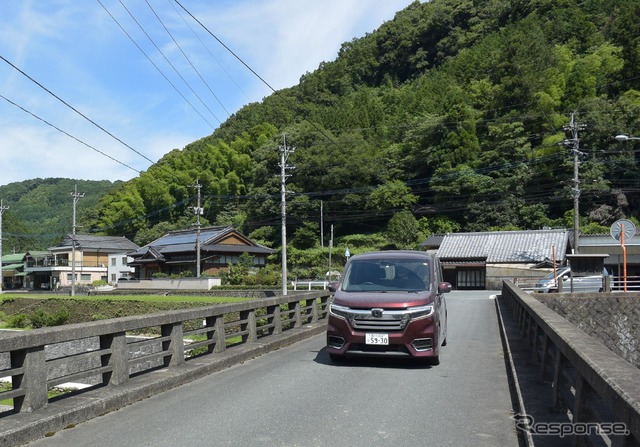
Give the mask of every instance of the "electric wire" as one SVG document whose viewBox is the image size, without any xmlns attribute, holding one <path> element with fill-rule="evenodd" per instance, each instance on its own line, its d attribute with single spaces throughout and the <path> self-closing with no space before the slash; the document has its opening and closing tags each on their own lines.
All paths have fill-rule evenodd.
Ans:
<svg viewBox="0 0 640 447">
<path fill-rule="evenodd" d="M 214 92 L 198 70 L 184 51 L 160 17 L 152 6 L 148 0 L 144 0 L 149 7 L 162 26 L 185 58 L 212 95 L 229 117 L 231 115 L 219 98 Z"/>
<path fill-rule="evenodd" d="M 279 93 L 263 78 L 241 58 L 219 38 L 177 0 L 173 0 L 190 16 L 210 35 L 217 41 L 233 56 L 255 76 L 275 94 Z M 313 127 L 329 141 L 333 142 L 334 144 L 338 144 L 313 122 L 304 116 L 303 119 Z M 281 100 L 282 98 L 288 106 L 294 113 L 298 113 L 296 109 L 291 102 L 286 98 L 281 96 Z"/>
<path fill-rule="evenodd" d="M 0 59 L 1 59 L 25 77 L 59 101 L 67 107 L 99 129 L 132 151 L 151 163 L 154 164 L 155 162 L 139 151 L 135 149 L 83 113 L 54 93 L 49 89 L 26 73 L 3 56 L 0 54 Z"/>
<path fill-rule="evenodd" d="M 122 1 L 123 0 L 119 0 L 120 3 L 140 29 L 147 37 L 159 53 L 192 93 L 217 121 L 221 125 L 222 122 L 195 91 L 164 53 L 155 42 L 140 23 Z M 212 129 L 216 128 L 198 111 L 194 108 L 194 109 Z M 141 47 L 134 41 L 134 44 L 142 51 Z M 123 31 L 125 29 L 116 21 Z M 127 33 L 126 33 L 130 38 L 133 41 L 132 37 Z M 109 15 L 115 20 L 112 14 Z M 158 68 L 155 62 L 153 65 Z M 147 60 L 152 60 L 148 57 L 147 55 Z M 167 79 L 167 76 L 162 75 Z M 183 94 L 182 97 L 186 100 Z M 103 4 L 98 0 L 101 5 Z"/>
<path fill-rule="evenodd" d="M 4 96 L 5 95 L 0 94 L 0 97 L 9 103 L 20 109 L 24 112 L 39 120 L 45 124 L 73 139 L 87 147 L 121 165 L 139 174 L 142 172 L 132 167 L 110 155 L 92 146 L 60 128 L 41 117 L 23 107 Z"/>
</svg>

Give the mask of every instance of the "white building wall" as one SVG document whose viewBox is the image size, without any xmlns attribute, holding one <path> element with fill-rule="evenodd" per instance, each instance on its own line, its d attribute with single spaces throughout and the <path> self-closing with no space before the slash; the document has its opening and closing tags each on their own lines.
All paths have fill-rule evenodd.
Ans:
<svg viewBox="0 0 640 447">
<path fill-rule="evenodd" d="M 109 254 L 108 271 L 108 284 L 116 285 L 119 278 L 125 277 L 129 277 L 135 273 L 135 269 L 127 265 L 128 262 L 132 262 L 134 259 L 126 255 L 126 253 L 119 253 L 115 254 Z"/>
</svg>

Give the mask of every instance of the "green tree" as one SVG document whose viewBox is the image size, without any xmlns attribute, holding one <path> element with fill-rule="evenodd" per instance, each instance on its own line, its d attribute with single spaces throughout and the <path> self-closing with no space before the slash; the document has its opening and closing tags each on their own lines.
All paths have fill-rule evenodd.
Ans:
<svg viewBox="0 0 640 447">
<path fill-rule="evenodd" d="M 404 249 L 411 248 L 415 248 L 422 238 L 417 220 L 410 211 L 405 210 L 397 213 L 390 219 L 387 230 L 387 239 L 398 247 Z"/>
<path fill-rule="evenodd" d="M 392 180 L 378 187 L 369 194 L 368 203 L 369 207 L 377 210 L 400 209 L 406 209 L 416 204 L 417 198 L 413 193 L 412 195 L 410 188 L 404 184 L 404 182 L 397 180 Z"/>
</svg>

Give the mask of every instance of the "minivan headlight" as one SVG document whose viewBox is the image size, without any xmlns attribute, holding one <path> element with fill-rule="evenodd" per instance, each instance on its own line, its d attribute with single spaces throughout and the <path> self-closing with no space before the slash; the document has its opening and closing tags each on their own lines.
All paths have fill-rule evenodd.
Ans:
<svg viewBox="0 0 640 447">
<path fill-rule="evenodd" d="M 416 319 L 429 317 L 433 315 L 435 310 L 434 306 L 431 304 L 426 306 L 412 307 L 407 309 L 410 313 L 412 319 Z"/>
<path fill-rule="evenodd" d="M 329 307 L 329 313 L 340 318 L 349 319 L 350 315 L 350 310 L 348 307 L 334 304 L 332 303 Z"/>
</svg>

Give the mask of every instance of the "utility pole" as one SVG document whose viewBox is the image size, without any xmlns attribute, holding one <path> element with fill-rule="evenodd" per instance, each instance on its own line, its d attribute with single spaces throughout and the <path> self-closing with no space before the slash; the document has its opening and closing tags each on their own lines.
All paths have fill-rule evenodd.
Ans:
<svg viewBox="0 0 640 447">
<path fill-rule="evenodd" d="M 76 278 L 76 262 L 75 258 L 76 246 L 76 213 L 77 203 L 80 198 L 84 197 L 84 193 L 77 193 L 77 183 L 74 187 L 74 191 L 71 195 L 73 199 L 73 213 L 72 236 L 72 285 L 71 296 L 75 296 Z"/>
<path fill-rule="evenodd" d="M 331 281 L 332 277 L 332 258 L 333 238 L 333 223 L 330 228 L 331 228 L 329 244 L 329 261 L 328 265 L 329 269 L 329 281 Z"/>
<path fill-rule="evenodd" d="M 324 248 L 324 232 L 323 213 L 323 202 L 321 199 L 320 204 L 320 232 L 321 244 L 321 248 Z"/>
<path fill-rule="evenodd" d="M 566 139 L 561 143 L 565 146 L 568 147 L 574 158 L 574 173 L 572 193 L 574 206 L 574 252 L 579 254 L 579 199 L 580 195 L 579 178 L 579 157 L 586 155 L 579 150 L 579 140 L 578 131 L 586 129 L 587 125 L 585 124 L 578 124 L 575 120 L 575 114 L 572 113 L 569 125 L 563 127 L 564 132 L 570 132 L 571 138 Z"/>
<path fill-rule="evenodd" d="M 286 233 L 286 180 L 290 175 L 286 174 L 287 169 L 294 169 L 294 167 L 287 164 L 288 158 L 291 153 L 295 152 L 295 148 L 288 148 L 286 141 L 286 133 L 283 136 L 283 145 L 279 147 L 281 159 L 279 165 L 281 169 L 281 224 L 282 246 L 282 294 L 287 296 L 287 266 Z"/>
<path fill-rule="evenodd" d="M 197 218 L 196 227 L 196 277 L 200 278 L 201 274 L 200 245 L 200 235 L 201 225 L 200 216 L 203 215 L 203 209 L 201 206 L 201 190 L 202 186 L 199 182 L 199 179 L 197 179 L 196 184 L 191 186 L 197 188 L 197 206 L 193 208 L 195 214 Z"/>
<path fill-rule="evenodd" d="M 4 278 L 2 272 L 2 261 L 1 263 L 2 255 L 2 216 L 7 209 L 8 211 L 9 207 L 8 206 L 4 206 L 2 200 L 0 200 L 0 293 L 2 293 L 2 290 Z"/>
</svg>

